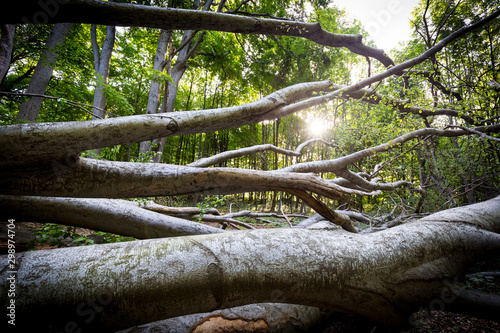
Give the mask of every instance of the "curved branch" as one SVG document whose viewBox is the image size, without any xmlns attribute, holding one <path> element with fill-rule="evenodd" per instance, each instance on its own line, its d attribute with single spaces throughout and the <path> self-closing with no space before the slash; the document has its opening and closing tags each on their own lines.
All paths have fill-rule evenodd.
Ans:
<svg viewBox="0 0 500 333">
<path fill-rule="evenodd" d="M 207 158 L 200 159 L 192 163 L 188 164 L 188 166 L 199 167 L 206 167 L 222 163 L 230 159 L 249 155 L 264 151 L 271 151 L 288 156 L 292 156 L 297 157 L 302 156 L 302 150 L 307 146 L 311 144 L 316 142 L 320 142 L 328 146 L 332 147 L 334 145 L 320 138 L 314 138 L 316 139 L 311 139 L 299 145 L 295 151 L 285 149 L 277 147 L 271 144 L 256 145 L 249 147 L 234 150 L 223 152 Z"/>
<path fill-rule="evenodd" d="M 347 93 L 345 96 L 363 101 L 372 104 L 379 104 L 383 103 L 391 106 L 403 113 L 409 113 L 417 115 L 423 118 L 434 116 L 445 115 L 463 119 L 465 121 L 470 124 L 474 124 L 479 123 L 480 119 L 475 120 L 474 118 L 465 114 L 461 111 L 441 108 L 442 109 L 428 109 L 409 105 L 408 101 L 395 99 L 379 94 L 375 89 L 369 88 L 364 88 L 357 91 Z M 343 89 L 348 86 L 342 85 L 335 85 L 332 86 L 336 89 Z"/>
<path fill-rule="evenodd" d="M 2 219 L 14 219 L 18 222 L 30 222 L 55 223 L 114 233 L 141 239 L 171 237 L 217 233 L 223 232 L 219 229 L 198 223 L 145 210 L 132 202 L 123 200 L 55 197 L 21 196 L 0 195 L 0 215 Z"/>
<path fill-rule="evenodd" d="M 226 223 L 232 224 L 236 225 L 241 226 L 247 229 L 256 229 L 256 228 L 244 222 L 228 217 L 224 216 L 204 215 L 201 217 L 202 221 L 209 222 L 216 222 L 221 224 Z"/>
<path fill-rule="evenodd" d="M 387 143 L 364 149 L 349 155 L 332 160 L 328 160 L 312 162 L 306 162 L 300 163 L 280 169 L 281 172 L 312 172 L 316 173 L 329 172 L 342 172 L 347 166 L 363 159 L 395 148 L 408 141 L 419 138 L 423 136 L 431 135 L 445 137 L 455 137 L 475 134 L 468 131 L 460 129 L 458 130 L 450 130 L 431 128 L 424 128 L 401 136 Z M 496 133 L 500 132 L 500 124 L 495 124 L 497 125 L 476 127 L 472 129 L 481 133 Z"/>
<path fill-rule="evenodd" d="M 362 192 L 344 188 L 338 185 L 311 174 L 292 174 L 281 172 L 237 169 L 233 168 L 200 168 L 163 164 L 120 162 L 103 161 L 99 160 L 81 158 L 73 164 L 64 166 L 54 165 L 42 165 L 38 167 L 10 170 L 0 173 L 0 194 L 88 197 L 101 197 L 116 198 L 172 195 L 199 194 L 222 194 L 272 190 L 279 188 L 299 189 L 313 192 L 326 197 L 347 200 L 348 194 Z"/>
<path fill-rule="evenodd" d="M 201 209 L 198 207 L 169 207 L 157 204 L 153 202 L 149 202 L 141 206 L 141 208 L 160 213 L 172 216 L 181 216 L 185 217 L 186 216 L 190 217 L 194 215 L 197 215 L 201 213 Z M 212 208 L 205 212 L 205 214 L 220 215 L 220 213 L 216 208 Z"/>
<path fill-rule="evenodd" d="M 488 16 L 476 22 L 476 23 L 465 26 L 455 31 L 426 51 L 414 58 L 389 68 L 382 72 L 330 93 L 321 96 L 309 98 L 309 99 L 290 105 L 286 106 L 281 109 L 275 111 L 275 117 L 279 118 L 293 113 L 299 110 L 315 106 L 339 97 L 340 96 L 354 92 L 389 77 L 393 75 L 401 75 L 405 70 L 423 62 L 441 51 L 445 46 L 472 31 L 491 22 L 500 15 L 500 8 Z"/>
<path fill-rule="evenodd" d="M 362 35 L 333 34 L 322 29 L 319 23 L 308 23 L 295 21 L 249 17 L 205 11 L 155 7 L 111 2 L 106 2 L 87 0 L 65 0 L 63 5 L 59 6 L 57 13 L 48 16 L 44 23 L 70 22 L 79 23 L 85 23 L 114 26 L 135 26 L 177 30 L 208 30 L 249 34 L 260 34 L 280 36 L 289 36 L 305 38 L 321 45 L 333 47 L 346 47 L 352 52 L 379 60 L 386 67 L 394 65 L 393 61 L 381 50 L 362 44 Z M 0 15 L 0 21 L 6 23 L 23 23 L 36 15 L 40 10 L 37 0 L 28 0 L 11 6 L 8 11 L 3 11 Z M 40 23 L 37 19 L 32 23 Z"/>
<path fill-rule="evenodd" d="M 224 216 L 233 218 L 240 217 L 245 217 L 254 218 L 256 219 L 264 217 L 285 218 L 285 217 L 286 216 L 275 213 L 256 213 L 251 211 L 245 210 L 237 212 L 225 214 Z M 299 217 L 306 218 L 307 216 L 300 214 L 287 214 L 287 217 Z"/>
</svg>

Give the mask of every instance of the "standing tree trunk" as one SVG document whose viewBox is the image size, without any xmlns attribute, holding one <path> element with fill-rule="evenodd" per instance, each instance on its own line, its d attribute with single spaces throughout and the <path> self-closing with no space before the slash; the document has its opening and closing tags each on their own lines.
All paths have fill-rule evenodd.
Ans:
<svg viewBox="0 0 500 333">
<path fill-rule="evenodd" d="M 168 73 L 171 75 L 172 81 L 167 83 L 165 90 L 165 94 L 161 110 L 160 112 L 165 113 L 172 112 L 174 109 L 177 93 L 179 83 L 187 68 L 187 63 L 190 58 L 192 58 L 203 39 L 205 32 L 201 32 L 201 33 L 197 40 L 193 44 L 193 39 L 196 33 L 194 30 L 186 30 L 183 35 L 175 64 Z M 163 152 L 165 146 L 166 138 L 162 138 L 154 141 L 156 145 L 155 150 L 159 152 Z M 212 1 L 207 1 L 204 6 L 203 10 L 208 11 L 212 5 Z M 154 163 L 159 163 L 161 160 L 161 154 L 158 154 L 153 157 Z M 222 11 L 225 1 L 220 1 L 218 8 L 218 12 Z M 200 1 L 195 1 L 195 7 L 199 6 Z"/>
<path fill-rule="evenodd" d="M 166 59 L 168 48 L 171 47 L 172 35 L 172 30 L 160 30 L 160 31 L 157 49 L 153 66 L 153 70 L 158 74 L 158 77 L 155 76 L 151 81 L 148 101 L 146 110 L 146 114 L 156 114 L 158 111 L 162 86 L 162 82 L 163 80 L 159 74 L 162 72 L 171 60 L 170 58 Z M 145 141 L 140 143 L 139 153 L 145 153 L 151 150 L 151 141 Z"/>
<path fill-rule="evenodd" d="M 16 24 L 2 24 L 0 28 L 1 32 L 0 45 L 0 86 L 7 74 L 9 68 L 12 55 L 14 41 L 14 37 L 16 28 Z"/>
<path fill-rule="evenodd" d="M 185 31 L 182 40 L 181 45 L 187 43 L 187 44 L 181 51 L 178 56 L 177 60 L 170 73 L 171 73 L 172 82 L 167 82 L 165 90 L 165 95 L 161 110 L 162 113 L 172 112 L 174 109 L 179 83 L 187 67 L 187 62 L 192 56 L 202 38 L 202 35 L 191 51 L 190 49 L 191 40 L 195 31 Z M 163 152 L 165 146 L 166 138 L 161 138 L 155 142 L 158 146 L 154 149 L 159 152 Z M 161 159 L 161 154 L 158 154 L 153 157 L 154 163 L 159 163 Z"/>
<path fill-rule="evenodd" d="M 93 120 L 97 119 L 101 119 L 105 117 L 105 113 L 104 111 L 106 103 L 106 86 L 108 82 L 111 58 L 115 40 L 115 32 L 116 30 L 114 26 L 108 26 L 106 30 L 106 38 L 103 44 L 101 53 L 97 41 L 97 29 L 96 25 L 91 25 L 91 31 L 92 45 L 93 49 L 96 77 L 96 85 L 93 104 L 94 108 L 93 112 L 94 112 Z"/>
<path fill-rule="evenodd" d="M 91 39 L 94 57 L 95 71 L 96 75 L 95 77 L 96 85 L 94 95 L 92 120 L 101 119 L 105 118 L 106 96 L 106 87 L 108 83 L 111 58 L 115 40 L 116 27 L 112 26 L 108 26 L 106 29 L 106 37 L 100 52 L 97 40 L 97 29 L 96 25 L 91 25 Z M 92 151 L 98 156 L 101 151 L 101 147 Z"/>
<path fill-rule="evenodd" d="M 41 55 L 31 80 L 28 88 L 26 92 L 30 94 L 44 94 L 51 78 L 54 69 L 57 56 L 57 50 L 54 49 L 58 46 L 62 44 L 65 37 L 69 31 L 72 25 L 71 23 L 58 23 L 60 24 L 55 24 L 49 36 L 44 50 Z M 43 97 L 30 97 L 27 101 L 22 103 L 17 118 L 18 121 L 36 122 L 43 100 Z"/>
</svg>

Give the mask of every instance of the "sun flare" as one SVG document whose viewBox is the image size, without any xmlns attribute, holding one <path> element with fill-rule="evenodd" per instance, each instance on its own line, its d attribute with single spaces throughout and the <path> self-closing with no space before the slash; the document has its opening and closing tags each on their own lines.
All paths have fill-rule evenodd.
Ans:
<svg viewBox="0 0 500 333">
<path fill-rule="evenodd" d="M 326 131 L 328 127 L 328 126 L 327 122 L 323 119 L 317 118 L 313 118 L 315 119 L 311 119 L 308 123 L 308 132 L 309 132 L 311 136 L 318 137 L 322 136 Z"/>
</svg>

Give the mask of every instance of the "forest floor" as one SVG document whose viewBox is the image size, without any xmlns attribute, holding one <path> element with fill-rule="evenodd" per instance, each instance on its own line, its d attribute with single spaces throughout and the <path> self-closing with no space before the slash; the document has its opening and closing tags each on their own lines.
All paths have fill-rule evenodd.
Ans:
<svg viewBox="0 0 500 333">
<path fill-rule="evenodd" d="M 500 322 L 478 318 L 472 316 L 444 311 L 421 311 L 413 314 L 414 324 L 411 329 L 400 333 L 500 333 Z M 381 333 L 386 331 L 378 329 L 372 325 L 368 324 L 357 318 L 350 318 L 339 318 L 323 331 L 323 333 Z"/>
<path fill-rule="evenodd" d="M 445 311 L 430 311 L 424 310 L 414 313 L 412 317 L 413 326 L 406 333 L 446 333 L 451 332 L 476 333 L 500 333 L 500 308 L 496 320 L 478 318 L 473 316 Z M 59 239 L 58 245 L 50 245 L 50 240 L 46 240 L 45 244 L 35 241 L 35 237 L 45 225 L 40 223 L 17 223 L 16 228 L 16 251 L 49 249 L 64 246 L 73 246 L 78 245 L 73 240 L 80 235 L 87 239 L 92 239 L 96 243 L 100 243 L 103 237 L 108 237 L 88 229 L 80 228 L 72 228 L 72 239 Z M 322 333 L 353 333 L 358 332 L 377 333 L 382 331 L 358 318 L 353 318 L 344 315 L 340 315 L 334 319 Z M 494 293 L 500 295 L 500 276 L 479 277 L 467 281 L 468 287 Z M 470 269 L 471 272 L 500 271 L 500 257 L 491 260 L 479 263 Z M 7 234 L 4 230 L 7 224 L 2 222 L 0 226 L 0 254 L 7 253 L 7 242 L 3 236 Z M 255 226 L 259 228 L 268 228 L 274 226 L 264 223 Z M 58 229 L 58 233 L 51 231 L 54 236 L 65 233 Z"/>
</svg>

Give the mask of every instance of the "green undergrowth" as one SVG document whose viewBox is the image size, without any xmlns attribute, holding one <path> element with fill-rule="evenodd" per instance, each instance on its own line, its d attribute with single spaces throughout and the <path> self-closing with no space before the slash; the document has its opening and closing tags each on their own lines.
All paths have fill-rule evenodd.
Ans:
<svg viewBox="0 0 500 333">
<path fill-rule="evenodd" d="M 48 223 L 34 231 L 35 239 L 31 245 L 29 250 L 33 250 L 38 247 L 46 245 L 59 248 L 63 247 L 80 246 L 91 245 L 103 243 L 112 243 L 135 240 L 135 238 L 123 236 L 105 232 L 79 228 L 51 223 Z"/>
</svg>

